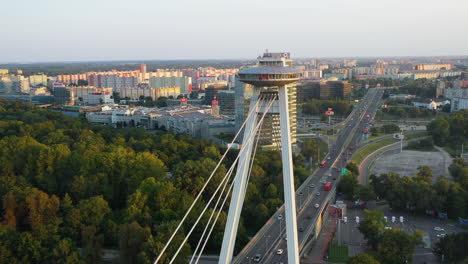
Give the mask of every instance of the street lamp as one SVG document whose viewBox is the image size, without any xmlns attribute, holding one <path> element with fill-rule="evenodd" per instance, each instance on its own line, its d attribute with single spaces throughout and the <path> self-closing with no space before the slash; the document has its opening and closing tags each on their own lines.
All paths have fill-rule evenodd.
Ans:
<svg viewBox="0 0 468 264">
<path fill-rule="evenodd" d="M 268 238 L 272 237 L 269 235 L 268 235 L 263 236 L 265 237 L 265 255 L 267 253 L 268 249 L 267 244 L 268 246 Z"/>
<path fill-rule="evenodd" d="M 279 236 L 281 237 L 282 228 L 282 224 L 283 216 L 282 214 L 279 214 L 277 218 L 278 219 L 280 224 L 279 225 Z"/>
</svg>

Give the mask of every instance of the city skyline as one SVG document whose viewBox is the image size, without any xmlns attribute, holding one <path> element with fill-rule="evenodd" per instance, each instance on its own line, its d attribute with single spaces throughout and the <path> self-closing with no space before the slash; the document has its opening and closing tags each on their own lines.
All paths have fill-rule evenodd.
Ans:
<svg viewBox="0 0 468 264">
<path fill-rule="evenodd" d="M 38 3 L 30 1 L 5 3 L 5 10 L 11 10 L 2 15 L 0 22 L 8 27 L 0 28 L 0 34 L 7 37 L 2 46 L 4 51 L 0 55 L 0 63 L 46 62 L 59 61 L 171 60 L 229 59 L 249 59 L 265 50 L 289 50 L 295 58 L 314 57 L 384 57 L 407 56 L 468 56 L 468 36 L 462 32 L 468 24 L 468 18 L 465 14 L 468 4 L 457 0 L 448 0 L 442 7 L 438 1 L 381 1 L 357 0 L 349 1 L 337 0 L 324 3 L 314 3 L 300 0 L 292 1 L 285 7 L 282 1 L 261 1 L 251 2 L 244 0 L 233 3 L 208 0 L 194 2 L 182 1 L 175 3 L 157 3 L 141 0 L 129 4 L 125 1 L 101 1 L 96 3 L 86 0 L 77 3 L 48 0 Z"/>
</svg>

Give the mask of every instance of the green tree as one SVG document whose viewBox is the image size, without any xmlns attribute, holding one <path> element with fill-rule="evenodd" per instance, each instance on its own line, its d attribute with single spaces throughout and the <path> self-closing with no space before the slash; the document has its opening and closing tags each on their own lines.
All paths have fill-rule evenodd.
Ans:
<svg viewBox="0 0 468 264">
<path fill-rule="evenodd" d="M 394 229 L 392 230 L 385 230 L 381 239 L 378 244 L 377 248 L 377 252 L 378 258 L 382 264 L 403 264 L 411 262 L 413 253 L 417 245 L 421 244 L 422 233 L 418 231 L 410 235 L 399 229 Z"/>
<path fill-rule="evenodd" d="M 360 222 L 358 227 L 359 231 L 363 234 L 365 239 L 367 239 L 368 245 L 375 249 L 376 249 L 382 237 L 385 225 L 383 212 L 375 210 L 372 211 L 368 210 L 364 210 L 364 219 Z"/>
<path fill-rule="evenodd" d="M 348 199 L 353 199 L 355 195 L 355 190 L 358 185 L 357 175 L 356 177 L 353 173 L 348 173 L 348 175 L 346 176 L 342 176 L 342 177 L 337 187 L 338 191 L 344 193 Z"/>
<path fill-rule="evenodd" d="M 428 124 L 427 129 L 429 133 L 432 137 L 435 144 L 441 146 L 445 144 L 449 136 L 450 128 L 449 122 L 448 122 L 446 118 L 442 117 L 439 117 L 432 121 Z"/>
<path fill-rule="evenodd" d="M 380 264 L 380 262 L 370 255 L 365 253 L 362 253 L 358 254 L 349 258 L 348 259 L 346 263 L 349 264 Z"/>
<path fill-rule="evenodd" d="M 435 245 L 433 249 L 434 253 L 441 258 L 444 256 L 446 263 L 459 263 L 467 258 L 468 258 L 468 233 L 464 232 L 463 233 L 451 234 L 447 235 L 439 240 Z"/>
<path fill-rule="evenodd" d="M 355 197 L 360 200 L 365 201 L 375 200 L 376 199 L 376 195 L 372 187 L 371 186 L 361 185 L 357 185 L 354 192 L 355 193 Z"/>
<path fill-rule="evenodd" d="M 426 182 L 430 184 L 432 183 L 432 179 L 433 175 L 432 174 L 432 168 L 428 166 L 419 166 L 418 169 L 418 171 L 416 175 L 416 178 Z"/>
<path fill-rule="evenodd" d="M 146 228 L 141 227 L 137 222 L 133 222 L 128 224 L 123 224 L 120 228 L 119 235 L 119 239 L 120 259 L 122 263 L 136 263 L 138 254 L 141 252 L 143 245 L 148 239 L 151 234 L 151 231 L 148 227 Z"/>
<path fill-rule="evenodd" d="M 355 175 L 359 175 L 359 165 L 357 163 L 350 161 L 352 162 L 349 162 L 346 166 L 346 168 L 350 171 Z"/>
</svg>

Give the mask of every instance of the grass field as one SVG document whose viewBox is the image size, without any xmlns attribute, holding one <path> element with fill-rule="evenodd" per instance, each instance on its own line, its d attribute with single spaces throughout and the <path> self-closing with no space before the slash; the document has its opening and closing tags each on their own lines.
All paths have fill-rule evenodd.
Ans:
<svg viewBox="0 0 468 264">
<path fill-rule="evenodd" d="M 328 262 L 346 262 L 348 258 L 349 251 L 348 246 L 342 245 L 343 246 L 339 246 L 335 244 L 330 244 L 328 252 Z"/>
<path fill-rule="evenodd" d="M 351 160 L 351 161 L 355 162 L 359 164 L 369 155 L 378 149 L 391 144 L 399 141 L 399 140 L 392 138 L 385 138 L 387 139 L 380 140 L 376 142 L 371 143 L 360 149 L 352 155 Z"/>
<path fill-rule="evenodd" d="M 424 137 L 428 135 L 427 132 L 419 132 L 417 133 L 409 134 L 405 134 L 405 140 L 408 140 L 418 138 Z"/>
</svg>

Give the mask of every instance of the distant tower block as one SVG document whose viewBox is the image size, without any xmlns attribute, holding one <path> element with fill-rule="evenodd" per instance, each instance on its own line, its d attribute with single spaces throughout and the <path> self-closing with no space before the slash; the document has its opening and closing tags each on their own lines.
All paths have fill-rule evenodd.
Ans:
<svg viewBox="0 0 468 264">
<path fill-rule="evenodd" d="M 271 53 L 267 51 L 258 58 L 258 66 L 242 70 L 238 73 L 239 81 L 252 85 L 254 92 L 250 105 L 256 109 L 254 115 L 247 120 L 242 144 L 246 150 L 241 152 L 234 182 L 234 186 L 225 229 L 219 264 L 231 264 L 238 226 L 246 191 L 249 168 L 251 157 L 254 134 L 250 133 L 257 124 L 258 117 L 267 109 L 267 98 L 276 98 L 268 112 L 269 115 L 279 116 L 281 143 L 281 147 L 284 187 L 285 211 L 288 264 L 299 264 L 299 260 L 295 194 L 291 143 L 292 145 L 290 114 L 288 100 L 289 88 L 301 78 L 301 72 L 292 67 L 292 61 L 289 53 Z M 255 105 L 259 101 L 258 107 Z"/>
<path fill-rule="evenodd" d="M 146 64 L 142 63 L 141 65 L 140 63 L 140 68 L 141 78 L 143 82 L 146 78 Z"/>
<path fill-rule="evenodd" d="M 213 99 L 211 103 L 212 107 L 212 110 L 211 108 L 212 114 L 212 116 L 217 117 L 219 117 L 219 103 L 216 99 L 216 96 L 214 96 L 214 101 Z"/>
</svg>

